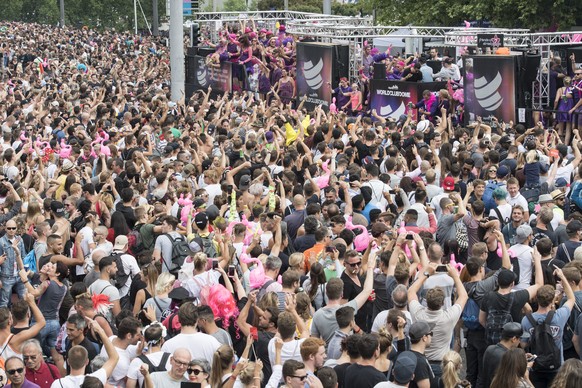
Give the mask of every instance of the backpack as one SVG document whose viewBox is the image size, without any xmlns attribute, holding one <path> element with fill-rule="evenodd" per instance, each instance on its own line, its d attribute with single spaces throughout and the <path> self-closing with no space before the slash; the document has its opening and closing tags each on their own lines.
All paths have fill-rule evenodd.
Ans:
<svg viewBox="0 0 582 388">
<path fill-rule="evenodd" d="M 187 239 L 184 236 L 180 235 L 174 239 L 169 233 L 164 235 L 171 241 L 172 245 L 172 253 L 171 262 L 175 264 L 179 267 L 181 267 L 186 259 L 190 254 L 190 250 Z"/>
<path fill-rule="evenodd" d="M 541 192 L 540 187 L 536 186 L 537 187 L 525 187 L 520 190 L 521 195 L 525 198 L 528 204 L 528 209 L 529 215 L 536 214 L 535 208 L 538 203 Z"/>
<path fill-rule="evenodd" d="M 511 310 L 514 300 L 514 294 L 510 292 L 508 307 L 507 309 L 499 310 L 493 309 L 488 311 L 486 323 L 486 340 L 488 345 L 493 345 L 499 343 L 501 336 L 502 329 L 505 324 L 514 321 L 511 314 Z"/>
<path fill-rule="evenodd" d="M 498 207 L 493 208 L 494 211 L 500 224 L 500 229 L 502 230 L 506 224 L 507 225 L 510 221 L 510 218 L 503 218 L 503 216 L 501 212 Z"/>
<path fill-rule="evenodd" d="M 142 239 L 141 230 L 144 224 L 139 224 L 134 227 L 127 235 L 128 239 L 128 252 L 135 256 L 141 253 L 145 250 L 145 246 Z"/>
<path fill-rule="evenodd" d="M 117 274 L 115 278 L 115 288 L 116 286 L 119 290 L 120 289 L 125 286 L 131 274 L 125 273 L 125 269 L 121 257 L 123 253 L 113 253 L 109 256 L 113 257 L 117 266 Z"/>
<path fill-rule="evenodd" d="M 162 309 L 160 305 L 156 299 L 156 297 L 152 297 L 152 299 L 154 302 L 157 308 L 161 313 L 161 316 L 160 321 L 163 322 L 166 318 L 172 314 L 172 310 L 170 308 Z"/>
<path fill-rule="evenodd" d="M 149 366 L 149 373 L 156 372 L 162 372 L 166 371 L 166 365 L 168 360 L 170 356 L 170 353 L 166 352 L 164 352 L 158 366 L 153 365 L 149 358 L 144 354 L 139 355 L 138 357 L 141 361 Z"/>
<path fill-rule="evenodd" d="M 202 251 L 206 254 L 208 258 L 213 258 L 218 257 L 218 252 L 214 243 L 214 233 L 210 233 L 207 237 L 203 237 L 197 234 L 194 240 L 202 249 Z"/>
<path fill-rule="evenodd" d="M 256 300 L 258 303 L 267 292 L 267 288 L 273 283 L 276 281 L 272 279 L 270 279 L 267 281 L 260 287 L 256 297 Z"/>
<path fill-rule="evenodd" d="M 479 316 L 480 308 L 476 301 L 473 298 L 474 292 L 475 294 L 476 284 L 474 284 L 468 292 L 469 297 L 465 306 L 462 312 L 461 317 L 465 325 L 468 330 L 476 330 L 482 327 L 479 321 Z"/>
<path fill-rule="evenodd" d="M 491 181 L 486 184 L 486 185 L 484 193 L 482 199 L 485 205 L 485 214 L 487 214 L 493 209 L 497 206 L 494 199 L 493 198 L 493 194 L 494 190 L 500 187 L 504 186 L 504 184 L 503 183 L 499 183 L 496 181 Z"/>
<path fill-rule="evenodd" d="M 529 347 L 531 353 L 536 355 L 537 357 L 534 361 L 532 370 L 539 372 L 544 372 L 557 371 L 561 365 L 561 354 L 559 349 L 556 345 L 553 338 L 550 324 L 553 318 L 555 311 L 549 311 L 544 321 L 537 322 L 530 313 L 525 316 L 533 327 L 533 333 L 530 338 Z"/>
</svg>

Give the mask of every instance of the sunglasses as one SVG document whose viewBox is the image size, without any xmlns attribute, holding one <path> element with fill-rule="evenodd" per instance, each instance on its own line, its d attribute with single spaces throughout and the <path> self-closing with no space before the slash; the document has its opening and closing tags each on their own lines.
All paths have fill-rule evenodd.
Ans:
<svg viewBox="0 0 582 388">
<path fill-rule="evenodd" d="M 360 260 L 359 262 L 353 263 L 345 263 L 351 267 L 361 266 L 362 262 Z"/>
<path fill-rule="evenodd" d="M 16 230 L 16 227 L 6 227 L 6 230 Z"/>
<path fill-rule="evenodd" d="M 189 369 L 191 368 L 187 369 L 188 374 L 193 374 L 197 376 L 201 373 L 204 373 L 204 371 L 199 369 Z"/>
<path fill-rule="evenodd" d="M 18 369 L 14 369 L 6 370 L 6 371 L 9 375 L 13 375 L 17 373 L 20 374 L 22 374 L 24 370 L 24 368 L 16 368 Z"/>
</svg>

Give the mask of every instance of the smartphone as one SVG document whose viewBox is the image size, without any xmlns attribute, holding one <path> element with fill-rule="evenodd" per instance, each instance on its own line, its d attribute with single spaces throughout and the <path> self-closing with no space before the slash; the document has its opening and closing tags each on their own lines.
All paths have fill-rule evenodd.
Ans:
<svg viewBox="0 0 582 388">
<path fill-rule="evenodd" d="M 235 273 L 235 266 L 233 265 L 229 265 L 228 270 L 228 276 L 230 277 L 234 277 Z"/>
<path fill-rule="evenodd" d="M 389 190 L 389 194 L 396 194 L 396 191 L 394 190 Z"/>
<path fill-rule="evenodd" d="M 218 260 L 213 260 L 212 263 L 212 269 L 214 270 L 218 268 L 218 264 L 219 264 Z"/>
<path fill-rule="evenodd" d="M 325 252 L 333 253 L 335 250 L 335 248 L 333 247 L 326 247 Z"/>
<path fill-rule="evenodd" d="M 537 355 L 533 354 L 531 354 L 527 356 L 527 361 L 529 362 L 534 361 L 537 357 Z"/>
<path fill-rule="evenodd" d="M 438 272 L 444 273 L 448 272 L 447 269 L 448 268 L 444 265 L 440 265 L 438 266 L 437 266 L 435 271 Z"/>
<path fill-rule="evenodd" d="M 408 233 L 406 236 L 406 239 L 409 240 L 413 240 L 414 238 L 412 234 Z"/>
<path fill-rule="evenodd" d="M 227 187 L 227 191 L 228 193 L 232 193 L 233 189 L 233 185 L 228 185 Z"/>
</svg>

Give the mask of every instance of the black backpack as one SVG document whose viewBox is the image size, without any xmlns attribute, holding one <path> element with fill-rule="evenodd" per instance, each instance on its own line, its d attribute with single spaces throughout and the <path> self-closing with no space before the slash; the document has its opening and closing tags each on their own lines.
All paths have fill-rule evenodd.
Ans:
<svg viewBox="0 0 582 388">
<path fill-rule="evenodd" d="M 531 313 L 526 315 L 527 319 L 533 327 L 533 333 L 530 338 L 529 347 L 530 352 L 538 357 L 534 361 L 532 369 L 537 372 L 548 372 L 557 371 L 561 365 L 561 354 L 559 349 L 556 345 L 553 338 L 550 324 L 553 318 L 555 311 L 550 311 L 544 320 L 539 322 L 534 319 Z"/>
<path fill-rule="evenodd" d="M 514 293 L 510 293 L 509 298 L 507 309 L 489 309 L 487 314 L 486 327 L 486 341 L 488 345 L 493 345 L 499 343 L 501 336 L 502 329 L 505 324 L 513 321 L 511 313 L 512 306 L 514 301 Z"/>
<path fill-rule="evenodd" d="M 112 252 L 111 257 L 113 257 L 115 262 L 117 266 L 117 274 L 115 278 L 115 286 L 119 289 L 126 285 L 128 278 L 129 280 L 130 274 L 126 273 L 125 274 L 125 270 L 121 256 L 125 253 L 113 253 Z"/>
<path fill-rule="evenodd" d="M 171 241 L 172 245 L 172 254 L 171 261 L 179 267 L 181 267 L 186 259 L 190 254 L 191 251 L 189 247 L 187 239 L 181 235 L 175 238 L 173 238 L 169 233 L 164 235 Z"/>
<path fill-rule="evenodd" d="M 170 356 L 170 353 L 166 352 L 164 352 L 162 356 L 161 360 L 158 366 L 153 365 L 149 358 L 144 354 L 143 354 L 137 357 L 141 360 L 141 361 L 149 366 L 149 373 L 158 372 L 162 372 L 166 371 L 166 365 L 168 360 Z"/>
</svg>

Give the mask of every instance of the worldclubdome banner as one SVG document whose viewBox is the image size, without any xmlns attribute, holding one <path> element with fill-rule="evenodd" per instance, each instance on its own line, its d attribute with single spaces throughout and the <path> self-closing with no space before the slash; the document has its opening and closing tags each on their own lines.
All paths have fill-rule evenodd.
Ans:
<svg viewBox="0 0 582 388">
<path fill-rule="evenodd" d="M 515 57 L 509 56 L 487 55 L 489 56 L 476 56 L 465 58 L 464 63 L 465 72 L 464 79 L 464 92 L 466 120 L 474 121 L 478 115 L 487 120 L 494 116 L 505 122 L 516 121 L 516 86 Z"/>
<path fill-rule="evenodd" d="M 328 110 L 331 102 L 331 87 L 333 63 L 333 46 L 319 43 L 297 43 L 297 65 L 296 82 L 298 105 L 304 96 L 308 96 L 304 106 L 309 110 L 321 104 L 324 109 Z"/>
<path fill-rule="evenodd" d="M 441 89 L 446 88 L 446 82 L 419 83 L 415 82 L 395 81 L 373 79 L 370 82 L 370 103 L 371 109 L 375 109 L 377 114 L 385 118 L 392 118 L 398 120 L 401 115 L 407 114 L 407 107 L 408 103 L 417 103 L 422 97 L 423 90 L 428 90 L 436 94 Z"/>
</svg>

